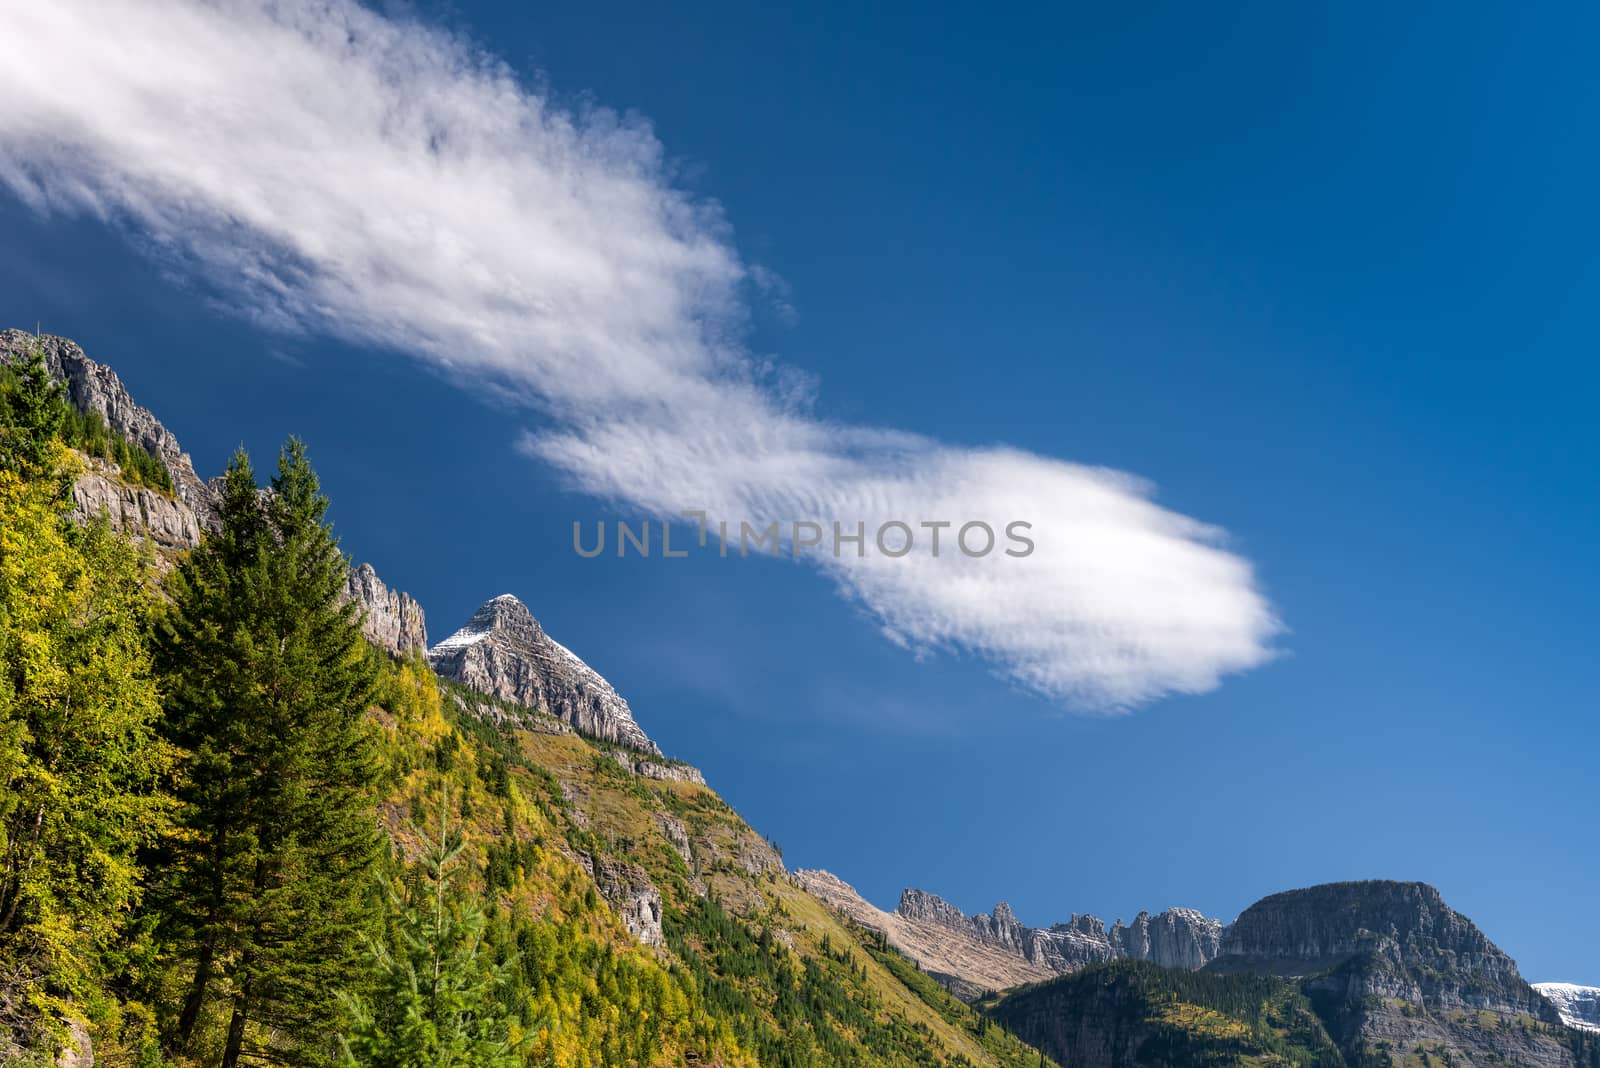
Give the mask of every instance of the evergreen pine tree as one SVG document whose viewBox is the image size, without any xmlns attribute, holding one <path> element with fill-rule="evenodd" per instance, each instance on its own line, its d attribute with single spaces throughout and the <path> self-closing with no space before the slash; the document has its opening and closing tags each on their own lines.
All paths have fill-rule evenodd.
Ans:
<svg viewBox="0 0 1600 1068">
<path fill-rule="evenodd" d="M 348 565 L 324 519 L 327 505 L 300 442 L 292 438 L 282 451 L 270 495 L 259 491 L 247 455 L 237 452 L 223 481 L 220 533 L 205 540 L 173 575 L 171 611 L 158 636 L 158 661 L 165 675 L 170 738 L 186 755 L 178 789 L 178 827 L 156 860 L 164 876 L 153 899 L 159 927 L 181 967 L 182 987 L 168 1031 L 173 1050 L 214 1049 L 222 1068 L 234 1068 L 242 1056 L 271 1063 L 313 1063 L 329 1053 L 340 1006 L 333 992 L 347 984 L 368 912 L 365 898 L 379 841 L 373 793 L 378 768 L 372 732 L 365 715 L 379 676 L 376 662 L 360 631 L 358 609 L 342 599 Z"/>
<path fill-rule="evenodd" d="M 418 863 L 420 877 L 410 881 L 404 897 L 389 890 L 392 933 L 388 941 L 370 940 L 367 951 L 375 977 L 371 998 L 347 998 L 353 1025 L 342 1045 L 347 1068 L 514 1068 L 522 1063 L 512 1018 L 500 1002 L 500 993 L 510 985 L 514 960 L 493 964 L 482 951 L 487 918 L 475 902 L 455 890 L 453 882 L 464 844 L 459 829 L 449 826 L 441 803 L 439 834 L 435 838 L 418 829 L 423 847 Z"/>
<path fill-rule="evenodd" d="M 51 378 L 41 349 L 35 344 L 30 347 L 24 357 L 6 368 L 4 388 L 0 393 L 0 469 L 15 472 L 23 482 L 49 482 L 59 500 L 66 496 L 62 491 L 71 487 L 71 478 L 58 460 L 59 436 L 69 411 L 63 386 Z"/>
</svg>

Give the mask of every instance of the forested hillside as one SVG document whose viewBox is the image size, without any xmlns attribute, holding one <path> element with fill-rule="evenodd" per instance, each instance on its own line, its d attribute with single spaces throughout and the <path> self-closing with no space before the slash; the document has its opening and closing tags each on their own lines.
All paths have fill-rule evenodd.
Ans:
<svg viewBox="0 0 1600 1068">
<path fill-rule="evenodd" d="M 290 440 L 265 485 L 241 452 L 221 484 L 220 520 L 196 548 L 156 567 L 152 550 L 100 523 L 71 520 L 72 486 L 90 451 L 131 484 L 168 489 L 160 461 L 70 409 L 36 353 L 7 369 L 0 387 L 0 1062 L 20 1064 L 187 1065 L 1039 1065 L 1040 1055 L 945 994 L 887 948 L 871 945 L 790 880 L 776 852 L 710 790 L 663 761 L 639 762 L 536 712 L 439 681 L 420 655 L 396 659 L 363 639 L 359 607 L 341 595 L 350 568 L 325 519 L 327 503 L 303 446 Z"/>
<path fill-rule="evenodd" d="M 1090 967 L 1076 974 L 1017 989 L 984 1002 L 982 1007 L 1000 1023 L 1071 1065 L 1089 1068 L 1242 1068 L 1271 1065 L 1298 1068 L 1342 1068 L 1347 1063 L 1308 1002 L 1292 983 L 1269 977 L 1219 975 L 1168 969 L 1145 962 L 1119 962 Z"/>
</svg>

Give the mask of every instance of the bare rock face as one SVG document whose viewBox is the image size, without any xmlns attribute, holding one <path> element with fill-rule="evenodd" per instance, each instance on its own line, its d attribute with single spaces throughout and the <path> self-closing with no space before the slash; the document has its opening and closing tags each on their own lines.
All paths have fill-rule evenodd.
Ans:
<svg viewBox="0 0 1600 1068">
<path fill-rule="evenodd" d="M 397 655 L 404 656 L 427 649 L 425 618 L 421 605 L 403 592 L 389 589 L 382 581 L 370 564 L 364 563 L 351 570 L 347 582 L 347 597 L 361 606 L 365 613 L 363 632 L 372 643 Z"/>
<path fill-rule="evenodd" d="M 903 891 L 900 901 L 895 911 L 904 918 L 938 925 L 965 932 L 972 929 L 972 923 L 960 909 L 934 894 L 918 889 L 908 888 Z"/>
<path fill-rule="evenodd" d="M 197 516 L 199 526 L 206 529 L 216 524 L 217 496 L 196 473 L 189 455 L 183 452 L 175 436 L 148 410 L 135 403 L 125 385 L 111 368 L 87 358 L 81 347 L 69 339 L 48 335 L 36 336 L 14 329 L 0 331 L 0 359 L 8 362 L 23 355 L 35 344 L 42 350 L 51 376 L 66 384 L 68 400 L 81 412 L 99 412 L 110 429 L 156 456 L 165 465 L 176 489 L 179 500 Z"/>
<path fill-rule="evenodd" d="M 581 853 L 579 859 L 594 881 L 602 896 L 617 914 L 630 934 L 644 945 L 660 946 L 666 942 L 662 925 L 663 907 L 659 892 L 645 872 L 634 865 L 604 857 L 595 858 Z"/>
<path fill-rule="evenodd" d="M 462 628 L 433 648 L 428 655 L 437 674 L 484 693 L 556 716 L 585 734 L 658 757 L 662 752 L 635 722 L 628 704 L 607 681 L 574 654 L 548 636 L 523 603 L 507 593 L 484 603 Z"/>
<path fill-rule="evenodd" d="M 1567 983 L 1549 982 L 1533 984 L 1533 988 L 1553 1004 L 1564 1022 L 1570 1027 L 1600 1034 L 1600 988 Z"/>
<path fill-rule="evenodd" d="M 678 781 L 706 785 L 703 774 L 699 769 L 683 763 L 651 760 L 641 756 L 636 752 L 624 749 L 617 749 L 610 752 L 613 759 L 626 770 L 639 777 L 662 781 Z"/>
<path fill-rule="evenodd" d="M 114 530 L 148 541 L 160 549 L 176 552 L 195 548 L 206 525 L 215 520 L 217 495 L 196 474 L 188 455 L 182 451 L 174 435 L 148 410 L 136 404 L 112 368 L 89 359 L 75 342 L 51 335 L 35 336 L 13 329 L 0 332 L 0 363 L 20 359 L 35 345 L 42 351 L 49 374 L 66 386 L 68 401 L 81 412 L 98 412 L 112 431 L 153 453 L 163 463 L 174 483 L 176 498 L 120 479 L 117 466 L 100 458 L 86 458 L 86 469 L 74 485 L 74 517 L 81 522 L 105 514 Z"/>
<path fill-rule="evenodd" d="M 666 839 L 692 872 L 694 868 L 695 862 L 691 840 L 685 823 L 676 816 L 663 812 L 656 815 L 657 823 Z"/>
<path fill-rule="evenodd" d="M 119 478 L 116 466 L 98 458 L 91 458 L 73 486 L 74 505 L 73 516 L 80 523 L 105 514 L 113 530 L 138 538 L 144 539 L 163 549 L 174 550 L 192 549 L 199 544 L 201 532 L 196 514 L 182 501 L 145 487 L 129 485 Z"/>
<path fill-rule="evenodd" d="M 1219 954 L 1225 924 L 1191 909 L 1173 908 L 1154 916 L 1142 911 L 1130 926 L 1115 925 L 1107 936 L 1119 959 L 1149 960 L 1167 967 L 1195 970 L 1203 967 Z"/>
</svg>

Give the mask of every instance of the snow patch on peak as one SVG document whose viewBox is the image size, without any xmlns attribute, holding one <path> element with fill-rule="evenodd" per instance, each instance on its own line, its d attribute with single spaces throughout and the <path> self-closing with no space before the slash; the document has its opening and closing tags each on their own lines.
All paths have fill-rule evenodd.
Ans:
<svg viewBox="0 0 1600 1068">
<path fill-rule="evenodd" d="M 489 635 L 490 630 L 485 628 L 481 629 L 469 625 L 463 627 L 433 647 L 432 653 L 446 652 L 472 645 L 482 640 Z"/>
<path fill-rule="evenodd" d="M 1600 988 L 1564 982 L 1533 983 L 1533 988 L 1554 1004 L 1564 1022 L 1570 1027 L 1600 1034 Z"/>
</svg>

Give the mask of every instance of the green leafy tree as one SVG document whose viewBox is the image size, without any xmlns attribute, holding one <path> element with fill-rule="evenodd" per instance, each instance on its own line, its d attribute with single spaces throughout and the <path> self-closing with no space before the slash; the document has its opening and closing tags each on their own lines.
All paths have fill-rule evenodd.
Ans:
<svg viewBox="0 0 1600 1068">
<path fill-rule="evenodd" d="M 374 978 L 371 997 L 347 997 L 353 1027 L 343 1043 L 344 1061 L 349 1068 L 513 1068 L 522 1064 L 518 1024 L 501 1002 L 514 977 L 514 959 L 493 963 L 483 951 L 487 919 L 478 904 L 453 886 L 464 844 L 459 828 L 448 826 L 442 804 L 437 838 L 417 830 L 423 846 L 418 865 L 420 877 L 409 881 L 404 896 L 387 887 L 392 929 L 389 940 L 369 940 L 368 955 Z"/>
<path fill-rule="evenodd" d="M 206 539 L 173 575 L 171 611 L 158 633 L 158 661 L 166 680 L 169 737 L 184 752 L 176 829 L 154 861 L 164 876 L 153 894 L 158 927 L 182 980 L 167 1027 L 169 1047 L 232 1068 L 245 1056 L 259 1063 L 313 1063 L 330 1057 L 340 1009 L 334 991 L 348 985 L 370 911 L 365 900 L 379 841 L 373 792 L 379 768 L 366 712 L 378 682 L 378 664 L 360 632 L 358 608 L 342 599 L 348 565 L 325 519 L 327 503 L 298 439 L 283 448 L 270 494 L 258 489 L 247 455 L 237 452 L 223 480 L 220 533 Z"/>
<path fill-rule="evenodd" d="M 56 439 L 59 400 L 35 352 L 0 408 L 4 462 L 0 464 L 0 1060 L 7 1059 L 6 1043 L 48 1048 L 59 1040 L 64 1018 L 109 1009 L 103 987 L 124 948 L 124 920 L 140 891 L 136 851 L 160 829 L 165 809 L 156 789 L 170 755 L 154 734 L 160 706 L 144 635 L 149 607 L 145 558 L 100 521 L 75 529 L 61 515 L 60 485 L 71 485 L 71 455 Z"/>
</svg>

